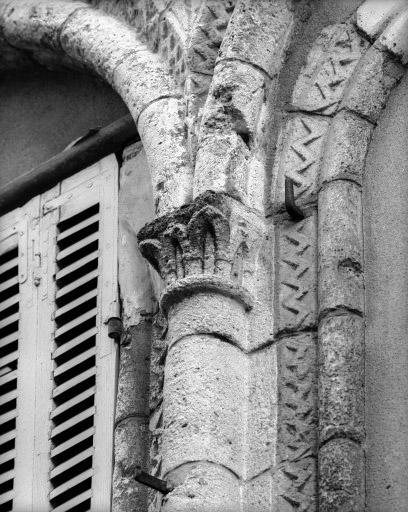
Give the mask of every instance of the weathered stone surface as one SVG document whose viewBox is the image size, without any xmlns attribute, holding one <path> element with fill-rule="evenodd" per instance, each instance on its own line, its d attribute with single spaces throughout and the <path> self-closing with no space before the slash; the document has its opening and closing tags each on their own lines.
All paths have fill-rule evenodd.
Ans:
<svg viewBox="0 0 408 512">
<path fill-rule="evenodd" d="M 362 218 L 361 191 L 357 185 L 348 181 L 334 181 L 324 187 L 319 195 L 319 219 L 318 223 L 319 235 L 319 301 L 319 309 L 320 313 L 339 308 L 345 308 L 360 312 L 364 311 L 363 277 Z"/>
<path fill-rule="evenodd" d="M 368 46 L 368 42 L 364 40 L 351 24 L 341 24 L 328 27 L 322 31 L 309 54 L 305 65 L 296 84 L 293 94 L 293 108 L 313 112 L 318 112 L 328 116 L 336 112 L 347 82 L 362 55 Z"/>
<path fill-rule="evenodd" d="M 146 465 L 146 445 L 148 442 L 148 429 L 145 419 L 137 418 L 129 418 L 116 427 L 115 432 L 115 467 L 113 477 L 112 511 L 117 512 L 132 512 L 136 510 L 144 510 L 146 506 L 147 491 L 146 487 L 136 482 L 132 477 L 137 467 Z"/>
<path fill-rule="evenodd" d="M 139 133 L 145 149 L 151 174 L 156 214 L 164 214 L 188 202 L 192 197 L 192 185 L 193 177 L 186 146 L 183 118 L 183 107 L 180 101 L 175 98 L 164 98 L 151 104 L 139 115 L 138 126 Z M 128 83 L 129 89 L 125 84 L 125 90 L 122 91 L 132 113 L 139 111 L 139 100 L 138 95 L 133 89 L 134 84 L 124 68 L 125 77 L 123 84 Z M 118 68 L 116 78 L 119 82 L 120 67 Z"/>
<path fill-rule="evenodd" d="M 399 81 L 404 73 L 404 69 L 402 65 L 398 64 L 390 54 L 373 46 L 369 49 L 361 60 L 359 65 L 354 75 L 345 91 L 341 106 L 358 114 L 374 123 L 376 122 L 386 102 L 391 91 Z"/>
<path fill-rule="evenodd" d="M 235 0 L 210 0 L 202 4 L 199 16 L 193 29 L 189 43 L 187 58 L 187 63 L 190 71 L 202 74 L 212 75 L 213 73 L 219 49 L 224 38 L 230 17 L 234 9 Z"/>
<path fill-rule="evenodd" d="M 182 338 L 196 334 L 212 334 L 222 339 L 227 340 L 241 348 L 246 348 L 247 344 L 247 327 L 248 320 L 246 315 L 245 306 L 234 298 L 224 296 L 220 294 L 208 291 L 206 292 L 196 293 L 192 297 L 188 297 L 172 306 L 168 313 L 169 325 L 167 336 L 167 341 L 169 348 Z M 225 315 L 225 311 L 228 311 L 228 315 Z"/>
<path fill-rule="evenodd" d="M 143 254 L 148 260 L 161 274 L 167 285 L 174 283 L 181 279 L 188 279 L 179 285 L 175 284 L 176 288 L 184 288 L 185 292 L 191 295 L 188 291 L 188 283 L 196 289 L 222 287 L 222 293 L 231 296 L 240 296 L 245 303 L 250 298 L 244 288 L 250 291 L 259 289 L 257 270 L 258 257 L 265 234 L 264 221 L 251 211 L 226 195 L 208 191 L 174 213 L 161 217 L 144 227 L 138 234 L 139 243 Z"/>
<path fill-rule="evenodd" d="M 220 50 L 219 59 L 235 59 L 249 62 L 262 69 L 271 77 L 279 73 L 286 48 L 290 37 L 293 24 L 293 15 L 291 3 L 286 0 L 273 1 L 261 0 L 254 2 L 250 0 L 238 0 Z"/>
<path fill-rule="evenodd" d="M 274 485 L 272 473 L 271 471 L 267 471 L 256 477 L 242 484 L 244 499 L 242 509 L 243 512 L 263 512 L 273 510 L 274 496 Z"/>
<path fill-rule="evenodd" d="M 343 110 L 336 115 L 333 120 L 328 134 L 321 172 L 320 183 L 325 183 L 333 180 L 344 179 L 354 181 L 361 185 L 365 158 L 374 127 L 371 123 L 350 112 Z"/>
<path fill-rule="evenodd" d="M 244 452 L 245 464 L 245 480 L 251 480 L 276 464 L 277 419 L 277 402 L 278 398 L 277 379 L 277 365 L 276 346 L 272 345 L 249 355 L 248 394 L 248 404 L 245 448 Z M 267 478 L 264 483 L 269 488 L 265 488 L 264 493 L 269 495 L 272 491 L 270 482 Z M 265 499 L 260 497 L 260 502 L 266 507 Z M 252 499 L 257 500 L 254 495 Z"/>
<path fill-rule="evenodd" d="M 153 55 L 138 39 L 133 30 L 110 16 L 89 9 L 72 15 L 64 26 L 60 36 L 61 44 L 65 52 L 74 59 L 83 63 L 98 74 L 106 79 L 118 92 L 126 103 L 136 119 L 142 110 L 154 100 L 168 96 L 175 96 L 177 89 L 177 85 L 170 75 L 168 69 L 157 56 Z M 135 92 L 137 96 L 137 106 L 135 102 Z"/>
<path fill-rule="evenodd" d="M 278 273 L 277 285 L 279 292 L 278 318 L 276 324 L 277 331 L 295 331 L 312 327 L 316 325 L 317 304 L 317 221 L 315 213 L 313 215 L 299 222 L 285 221 L 277 228 L 276 243 L 278 247 L 276 268 Z"/>
<path fill-rule="evenodd" d="M 384 1 L 372 0 L 365 0 L 359 8 L 358 7 L 356 20 L 358 28 L 362 30 L 369 36 L 373 38 L 379 34 L 386 26 L 392 18 L 396 16 L 406 8 L 406 0 L 388 0 Z"/>
<path fill-rule="evenodd" d="M 403 64 L 408 64 L 408 9 L 405 5 L 405 12 L 403 12 L 392 21 L 385 31 L 384 31 L 379 39 L 379 43 L 388 49 L 392 53 L 401 59 Z"/>
<path fill-rule="evenodd" d="M 207 190 L 213 190 L 219 192 L 226 192 L 235 197 L 245 201 L 251 192 L 251 187 L 259 187 L 259 183 L 250 181 L 249 160 L 251 147 L 258 128 L 259 116 L 265 97 L 266 79 L 263 73 L 247 64 L 240 62 L 221 61 L 216 67 L 208 98 L 203 113 L 196 164 L 194 184 L 194 196 L 199 195 Z"/>
<path fill-rule="evenodd" d="M 320 449 L 319 458 L 319 489 L 320 501 L 319 512 L 361 512 L 364 508 L 364 456 L 362 447 L 346 439 L 334 439 L 326 444 Z"/>
<path fill-rule="evenodd" d="M 322 155 L 322 150 L 326 134 L 329 127 L 329 121 L 321 118 L 300 116 L 289 120 L 281 131 L 279 138 L 272 176 L 272 184 L 271 199 L 273 211 L 282 211 L 285 207 L 285 177 L 290 177 L 294 182 L 294 188 L 296 203 L 300 205 L 308 204 L 316 200 L 319 173 Z"/>
<path fill-rule="evenodd" d="M 363 318 L 348 313 L 347 315 L 335 316 L 324 318 L 319 325 L 319 441 L 322 443 L 333 437 L 346 437 L 361 442 L 364 436 L 364 343 Z"/>
<path fill-rule="evenodd" d="M 175 490 L 165 496 L 163 500 L 163 506 L 161 510 L 164 512 L 206 512 L 220 511 L 225 512 L 237 512 L 240 508 L 240 490 L 239 481 L 234 474 L 223 467 L 205 461 L 201 462 L 198 461 L 187 464 L 173 471 L 169 474 L 169 478 L 176 484 Z"/>
<path fill-rule="evenodd" d="M 213 336 L 190 336 L 178 342 L 169 352 L 167 356 L 163 394 L 164 398 L 163 439 L 163 472 L 167 473 L 171 470 L 187 462 L 197 460 L 206 460 L 223 465 L 239 475 L 243 474 L 243 444 L 247 365 L 246 356 L 237 348 L 214 337 Z"/>
<path fill-rule="evenodd" d="M 58 51 L 61 51 L 60 38 L 60 30 L 65 21 L 77 11 L 84 15 L 90 8 L 82 1 L 63 2 L 55 0 L 24 0 L 17 2 L 8 2 L 9 6 L 5 10 L 1 24 L 3 26 L 4 34 L 9 43 L 17 47 L 31 50 L 41 48 L 46 48 Z"/>
<path fill-rule="evenodd" d="M 310 333 L 300 335 L 282 338 L 278 345 L 278 390 L 279 395 L 278 412 L 278 442 L 277 446 L 276 499 L 282 510 L 295 511 L 300 507 L 307 512 L 316 510 L 317 465 L 316 463 L 317 445 L 317 397 L 316 336 Z"/>
</svg>

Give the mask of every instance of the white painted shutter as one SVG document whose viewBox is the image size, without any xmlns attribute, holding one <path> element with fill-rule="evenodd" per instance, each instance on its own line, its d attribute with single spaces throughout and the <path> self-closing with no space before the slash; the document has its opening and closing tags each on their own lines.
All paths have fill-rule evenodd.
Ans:
<svg viewBox="0 0 408 512">
<path fill-rule="evenodd" d="M 110 511 L 116 366 L 116 345 L 107 335 L 106 320 L 111 316 L 118 316 L 117 271 L 117 195 L 118 169 L 116 159 L 112 156 L 71 177 L 38 198 L 40 218 L 30 231 L 29 238 L 33 238 L 29 272 L 32 276 L 31 289 L 35 288 L 36 315 L 30 314 L 30 330 L 25 338 L 19 340 L 19 345 L 31 346 L 29 375 L 31 381 L 17 390 L 17 404 L 22 396 L 30 415 L 31 429 L 26 441 L 25 457 L 32 458 L 25 471 L 26 478 L 31 480 L 31 485 L 14 502 L 12 510 L 54 511 Z M 32 401 L 30 410 L 26 396 Z"/>
<path fill-rule="evenodd" d="M 35 390 L 33 384 L 33 362 L 36 356 L 37 290 L 33 283 L 33 277 L 30 271 L 30 257 L 34 252 L 33 237 L 29 235 L 31 229 L 35 230 L 39 212 L 39 198 L 35 198 L 26 205 L 0 218 L 0 370 L 0 427 L 1 431 L 0 452 L 0 510 L 26 511 L 30 509 L 32 496 L 34 437 Z"/>
</svg>

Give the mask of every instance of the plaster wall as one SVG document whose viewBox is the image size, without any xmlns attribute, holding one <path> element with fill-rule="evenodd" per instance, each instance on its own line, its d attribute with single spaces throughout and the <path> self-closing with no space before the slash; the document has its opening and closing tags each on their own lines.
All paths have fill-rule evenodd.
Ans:
<svg viewBox="0 0 408 512">
<path fill-rule="evenodd" d="M 77 73 L 65 71 L 48 71 L 44 69 L 37 69 L 4 73 L 0 82 L 0 154 L 2 155 L 0 167 L 0 188 L 12 179 L 38 165 L 62 150 L 72 141 L 85 134 L 91 128 L 105 125 L 128 113 L 123 101 L 105 84 L 92 77 Z"/>
<path fill-rule="evenodd" d="M 408 323 L 408 149 L 407 141 L 408 125 L 408 74 L 393 93 L 376 129 L 366 163 L 364 194 L 366 312 L 366 371 L 367 489 L 367 512 L 382 512 L 386 510 L 401 512 L 407 510 L 408 496 L 407 476 L 408 472 L 408 345 L 407 341 Z"/>
</svg>

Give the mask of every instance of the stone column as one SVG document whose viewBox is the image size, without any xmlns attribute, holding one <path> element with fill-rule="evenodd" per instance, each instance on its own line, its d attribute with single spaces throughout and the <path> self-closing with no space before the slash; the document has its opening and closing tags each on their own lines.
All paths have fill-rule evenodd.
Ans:
<svg viewBox="0 0 408 512">
<path fill-rule="evenodd" d="M 249 359 L 246 353 L 249 346 L 249 313 L 253 307 L 253 298 L 242 282 L 255 273 L 251 271 L 251 240 L 261 239 L 262 223 L 255 215 L 245 210 L 241 204 L 222 194 L 207 192 L 188 205 L 147 225 L 138 235 L 141 252 L 159 272 L 166 284 L 160 303 L 161 311 L 167 320 L 165 372 L 163 390 L 163 410 L 160 475 L 175 484 L 175 490 L 163 498 L 162 509 L 167 512 L 195 511 L 210 512 L 217 510 L 234 512 L 241 510 L 242 496 L 241 486 L 245 471 L 248 406 Z"/>
</svg>

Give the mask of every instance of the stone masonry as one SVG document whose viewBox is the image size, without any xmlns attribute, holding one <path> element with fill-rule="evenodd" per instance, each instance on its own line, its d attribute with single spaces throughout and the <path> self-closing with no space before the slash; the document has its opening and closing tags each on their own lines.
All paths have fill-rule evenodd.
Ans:
<svg viewBox="0 0 408 512">
<path fill-rule="evenodd" d="M 315 2 L 308 0 L 71 0 L 0 0 L 0 70 L 37 66 L 77 68 L 100 77 L 117 91 L 133 116 L 142 141 L 126 149 L 120 173 L 119 276 L 124 327 L 121 343 L 116 410 L 112 510 L 119 512 L 364 512 L 366 503 L 365 352 L 365 295 L 363 213 L 362 200 L 366 158 L 373 134 L 392 91 L 403 78 L 408 60 L 408 3 L 404 0 L 362 0 Z M 131 478 L 138 466 L 171 484 L 172 490 L 166 494 L 149 490 Z M 291 218 L 284 186 L 290 178 L 302 219 Z"/>
</svg>

